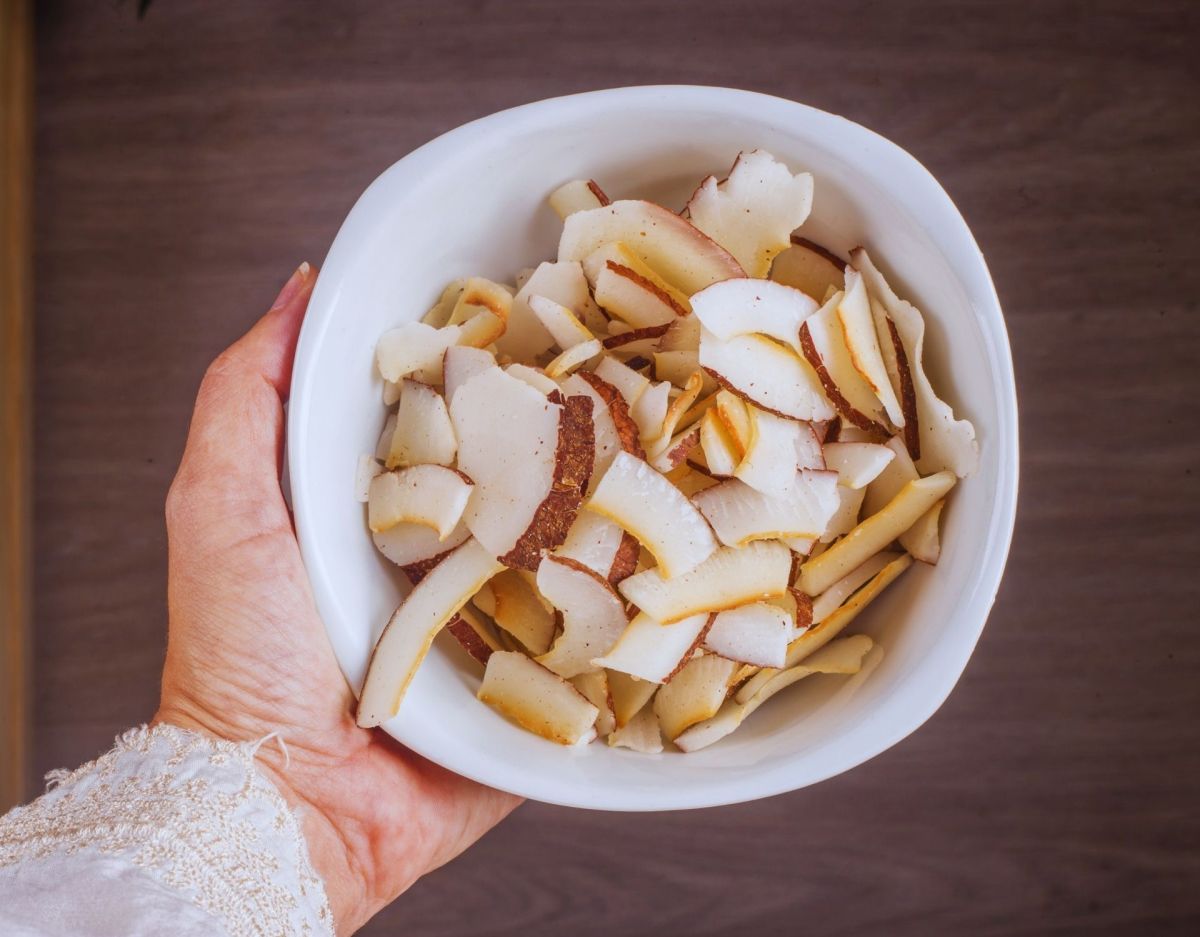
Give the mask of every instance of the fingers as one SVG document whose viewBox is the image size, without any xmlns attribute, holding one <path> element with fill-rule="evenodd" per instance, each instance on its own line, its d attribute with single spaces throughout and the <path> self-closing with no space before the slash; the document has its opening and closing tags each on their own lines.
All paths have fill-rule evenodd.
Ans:
<svg viewBox="0 0 1200 937">
<path fill-rule="evenodd" d="M 218 356 L 205 374 L 197 398 L 184 456 L 168 499 L 168 510 L 182 502 L 209 511 L 236 504 L 256 504 L 276 520 L 282 505 L 279 480 L 283 426 L 283 403 L 287 394 L 297 339 L 316 277 L 313 267 L 303 262 L 287 282 L 268 312 L 241 338 Z"/>
</svg>

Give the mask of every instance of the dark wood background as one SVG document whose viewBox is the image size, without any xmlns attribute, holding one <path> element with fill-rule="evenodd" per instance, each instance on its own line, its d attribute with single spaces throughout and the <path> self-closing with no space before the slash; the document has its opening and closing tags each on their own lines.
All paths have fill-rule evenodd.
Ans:
<svg viewBox="0 0 1200 937">
<path fill-rule="evenodd" d="M 1008 576 L 978 651 L 953 697 L 917 735 L 850 774 L 785 797 L 701 813 L 625 817 L 528 805 L 465 857 L 420 883 L 367 929 L 373 935 L 855 934 L 1194 934 L 1200 931 L 1200 581 L 1197 394 L 1200 125 L 1200 6 L 1194 2 L 676 2 L 529 0 L 412 3 L 154 2 L 141 22 L 134 2 L 38 3 L 36 246 L 36 770 L 74 764 L 103 750 L 117 731 L 151 715 L 164 645 L 164 494 L 181 449 L 192 398 L 205 364 L 262 310 L 300 259 L 320 260 L 351 202 L 381 169 L 428 138 L 477 116 L 538 98 L 606 86 L 666 82 L 722 84 L 778 93 L 859 120 L 908 148 L 938 176 L 963 210 L 989 259 L 1009 320 L 1022 407 L 1022 501 Z"/>
</svg>

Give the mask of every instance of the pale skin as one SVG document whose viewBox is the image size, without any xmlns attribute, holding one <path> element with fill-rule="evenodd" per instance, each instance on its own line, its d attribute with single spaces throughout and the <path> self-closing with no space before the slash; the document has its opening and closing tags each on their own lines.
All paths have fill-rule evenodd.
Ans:
<svg viewBox="0 0 1200 937">
<path fill-rule="evenodd" d="M 288 764 L 280 747 L 270 743 L 258 749 L 258 764 L 300 816 L 311 859 L 325 883 L 339 935 L 350 934 L 422 876 L 460 854 L 515 807 L 519 799 L 461 778 L 415 755 L 379 731 L 358 729 L 353 718 L 355 700 L 334 658 L 314 602 L 280 484 L 284 422 L 283 412 L 297 337 L 317 273 L 305 263 L 292 275 L 266 316 L 210 365 L 198 393 L 185 453 L 167 498 L 169 641 L 156 720 L 236 741 L 257 741 L 274 732 L 287 742 Z"/>
</svg>

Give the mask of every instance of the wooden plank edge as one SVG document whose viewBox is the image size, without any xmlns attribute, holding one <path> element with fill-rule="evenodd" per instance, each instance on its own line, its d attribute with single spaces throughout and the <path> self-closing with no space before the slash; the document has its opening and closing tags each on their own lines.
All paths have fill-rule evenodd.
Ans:
<svg viewBox="0 0 1200 937">
<path fill-rule="evenodd" d="M 0 0 L 0 813 L 27 798 L 31 765 L 31 662 L 32 408 L 31 354 L 32 346 L 31 294 L 32 260 L 32 124 L 33 34 L 31 0 Z"/>
</svg>

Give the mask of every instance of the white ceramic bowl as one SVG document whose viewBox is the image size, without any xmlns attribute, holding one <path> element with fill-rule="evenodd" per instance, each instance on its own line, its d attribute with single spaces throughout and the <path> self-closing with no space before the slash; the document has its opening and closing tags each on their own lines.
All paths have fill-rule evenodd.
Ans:
<svg viewBox="0 0 1200 937">
<path fill-rule="evenodd" d="M 980 635 L 1001 579 L 1013 527 L 1018 476 L 1017 412 L 1012 364 L 1002 313 L 983 257 L 952 200 L 918 161 L 891 142 L 847 120 L 787 100 L 730 89 L 665 86 L 618 89 L 547 100 L 484 117 L 441 136 L 393 164 L 362 195 L 341 228 L 322 269 L 299 342 L 290 405 L 288 454 L 297 529 L 312 585 L 336 655 L 352 687 L 360 687 L 370 650 L 401 594 L 401 576 L 373 547 L 351 488 L 357 454 L 372 450 L 385 417 L 373 360 L 374 341 L 387 328 L 422 315 L 449 279 L 476 274 L 509 281 L 520 268 L 554 257 L 561 224 L 543 200 L 554 187 L 570 178 L 595 177 L 612 197 L 648 197 L 678 208 L 704 174 L 726 170 L 739 150 L 760 147 L 815 177 L 815 211 L 803 230 L 809 237 L 842 253 L 861 243 L 928 319 L 926 358 L 937 387 L 977 428 L 982 455 L 979 471 L 953 491 L 943 522 L 944 551 L 939 566 L 913 568 L 858 620 L 882 647 L 869 672 L 852 677 L 814 677 L 772 700 L 733 735 L 699 754 L 646 756 L 595 744 L 568 750 L 515 728 L 474 697 L 479 673 L 453 645 L 437 642 L 387 731 L 412 749 L 449 769 L 492 786 L 550 803 L 615 810 L 666 810 L 740 802 L 800 788 L 856 766 L 904 738 L 934 713 L 956 683 Z"/>
</svg>

